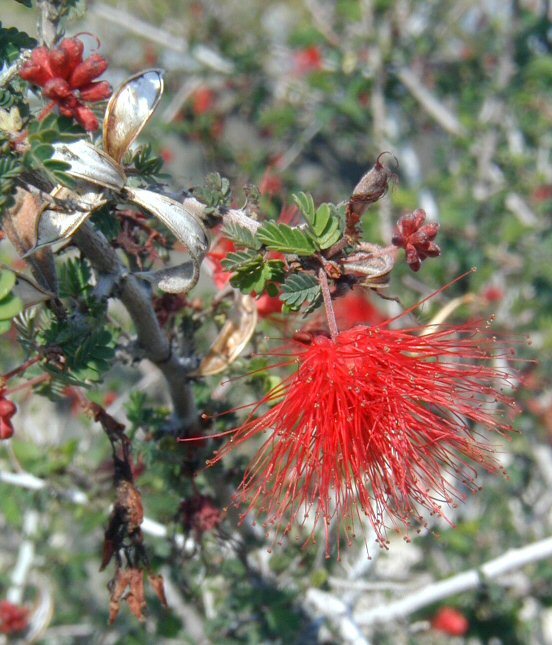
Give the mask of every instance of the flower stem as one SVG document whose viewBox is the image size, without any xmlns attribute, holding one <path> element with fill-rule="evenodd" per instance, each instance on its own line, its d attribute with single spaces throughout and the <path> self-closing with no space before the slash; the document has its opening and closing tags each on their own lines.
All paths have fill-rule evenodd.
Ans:
<svg viewBox="0 0 552 645">
<path fill-rule="evenodd" d="M 322 266 L 319 270 L 318 275 L 319 280 L 323 297 L 325 310 L 329 328 L 332 340 L 335 340 L 338 334 L 338 329 L 333 306 L 328 282 L 326 274 Z"/>
<path fill-rule="evenodd" d="M 0 375 L 0 388 L 3 388 L 8 381 L 12 378 L 18 376 L 22 374 L 30 367 L 41 360 L 44 356 L 40 355 L 29 359 L 19 366 L 3 375 Z"/>
</svg>

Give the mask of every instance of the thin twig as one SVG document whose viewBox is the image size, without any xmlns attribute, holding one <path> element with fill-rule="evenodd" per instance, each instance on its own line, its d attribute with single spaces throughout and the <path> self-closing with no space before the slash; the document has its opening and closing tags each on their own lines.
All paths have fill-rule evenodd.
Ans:
<svg viewBox="0 0 552 645">
<path fill-rule="evenodd" d="M 463 136 L 465 131 L 459 120 L 448 108 L 444 106 L 432 92 L 424 86 L 421 79 L 410 69 L 403 67 L 396 72 L 399 79 L 431 117 L 446 131 L 456 136 Z"/>
<path fill-rule="evenodd" d="M 477 588 L 487 579 L 493 579 L 527 565 L 552 557 L 552 536 L 521 548 L 510 550 L 497 558 L 484 564 L 478 569 L 472 569 L 419 589 L 397 601 L 377 606 L 369 610 L 356 615 L 357 623 L 365 626 L 369 626 L 393 621 L 404 618 L 422 608 L 454 595 Z"/>
<path fill-rule="evenodd" d="M 165 48 L 171 49 L 184 55 L 188 55 L 206 67 L 223 74 L 231 74 L 234 70 L 234 64 L 223 57 L 216 51 L 204 45 L 200 44 L 190 47 L 183 35 L 176 35 L 142 20 L 134 15 L 118 8 L 112 7 L 102 2 L 95 2 L 90 11 L 101 19 L 118 25 L 139 36 L 147 39 L 160 45 Z"/>
<path fill-rule="evenodd" d="M 347 604 L 334 595 L 311 587 L 307 592 L 306 597 L 307 604 L 315 608 L 317 614 L 321 614 L 327 618 L 337 629 L 341 638 L 341 642 L 353 645 L 369 645 L 369 642 L 363 633 L 360 626 L 354 618 Z"/>
<path fill-rule="evenodd" d="M 337 337 L 339 332 L 330 293 L 329 286 L 326 274 L 323 268 L 320 268 L 318 275 L 324 302 L 326 316 L 331 336 L 334 341 Z"/>
</svg>

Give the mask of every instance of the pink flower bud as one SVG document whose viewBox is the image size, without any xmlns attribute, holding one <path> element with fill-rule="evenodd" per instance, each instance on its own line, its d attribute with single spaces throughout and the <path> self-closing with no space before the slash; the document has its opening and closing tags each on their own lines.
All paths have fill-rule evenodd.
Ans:
<svg viewBox="0 0 552 645">
<path fill-rule="evenodd" d="M 99 126 L 98 120 L 96 116 L 92 110 L 88 107 L 81 104 L 78 104 L 76 108 L 74 109 L 73 114 L 76 119 L 82 126 L 86 131 L 95 131 Z"/>
<path fill-rule="evenodd" d="M 90 102 L 97 102 L 108 98 L 111 96 L 112 90 L 111 85 L 106 81 L 100 81 L 91 83 L 83 87 L 79 90 L 81 99 Z"/>
<path fill-rule="evenodd" d="M 81 40 L 77 38 L 69 38 L 63 40 L 58 47 L 67 54 L 68 60 L 67 64 L 68 74 L 67 78 L 82 61 L 84 46 Z"/>
<path fill-rule="evenodd" d="M 44 86 L 44 95 L 49 98 L 56 101 L 68 99 L 73 93 L 66 80 L 56 77 L 46 82 Z"/>
<path fill-rule="evenodd" d="M 53 77 L 57 77 L 65 79 L 69 78 L 70 71 L 68 67 L 69 58 L 66 52 L 60 49 L 54 49 L 49 52 L 49 66 Z"/>
<path fill-rule="evenodd" d="M 108 65 L 107 61 L 100 54 L 93 54 L 88 58 L 77 66 L 71 75 L 69 82 L 70 86 L 74 89 L 89 85 L 91 81 L 99 76 L 107 69 Z"/>
<path fill-rule="evenodd" d="M 17 410 L 17 406 L 10 400 L 6 399 L 2 397 L 0 400 L 0 417 L 6 420 L 10 419 L 15 414 Z"/>
<path fill-rule="evenodd" d="M 14 433 L 13 426 L 10 421 L 0 416 L 0 441 L 8 439 L 12 437 Z"/>
</svg>

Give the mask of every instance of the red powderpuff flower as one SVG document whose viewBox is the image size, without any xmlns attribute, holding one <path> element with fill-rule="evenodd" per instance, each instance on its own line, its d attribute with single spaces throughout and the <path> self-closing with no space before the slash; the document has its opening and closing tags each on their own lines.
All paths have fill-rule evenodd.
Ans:
<svg viewBox="0 0 552 645">
<path fill-rule="evenodd" d="M 392 239 L 392 244 L 400 248 L 405 248 L 407 262 L 413 271 L 419 271 L 422 261 L 429 257 L 435 257 L 440 255 L 440 248 L 434 241 L 439 229 L 439 224 L 434 222 L 425 223 L 426 217 L 426 212 L 422 209 L 416 209 L 413 213 L 402 216 L 397 223 Z"/>
<path fill-rule="evenodd" d="M 465 616 L 462 613 L 455 609 L 450 607 L 442 607 L 431 621 L 432 628 L 451 636 L 462 636 L 466 634 L 469 628 L 469 623 Z"/>
<path fill-rule="evenodd" d="M 322 69 L 322 54 L 320 50 L 317 46 L 312 46 L 299 50 L 294 55 L 294 64 L 295 72 L 299 75 L 304 75 Z"/>
<path fill-rule="evenodd" d="M 76 37 L 62 40 L 57 48 L 52 49 L 42 46 L 33 50 L 30 60 L 23 65 L 20 71 L 21 78 L 43 88 L 43 94 L 52 101 L 38 118 L 44 118 L 57 105 L 61 114 L 74 119 L 87 131 L 95 131 L 98 127 L 98 120 L 94 113 L 83 101 L 93 103 L 109 98 L 112 91 L 111 86 L 105 81 L 93 81 L 107 69 L 107 61 L 97 53 L 83 60 L 84 44 Z"/>
<path fill-rule="evenodd" d="M 211 110 L 215 101 L 215 93 L 209 87 L 199 87 L 193 94 L 192 98 L 193 112 L 197 115 L 203 115 Z"/>
<path fill-rule="evenodd" d="M 0 603 L 0 634 L 5 634 L 10 635 L 24 631 L 28 626 L 28 615 L 29 613 L 27 609 L 16 605 L 3 599 Z"/>
<path fill-rule="evenodd" d="M 381 546 L 385 546 L 388 524 L 401 531 L 422 522 L 421 511 L 444 516 L 443 506 L 454 507 L 465 491 L 477 491 L 476 472 L 470 461 L 492 472 L 501 469 L 490 446 L 472 424 L 503 434 L 512 429 L 497 413 L 497 404 L 516 406 L 495 384 L 510 387 L 509 373 L 494 364 L 496 346 L 493 338 L 477 323 L 435 328 L 389 329 L 389 321 L 370 327 L 360 325 L 338 334 L 334 339 L 318 335 L 307 345 L 297 343 L 273 355 L 287 357 L 279 365 L 297 363 L 298 369 L 256 405 L 254 412 L 209 463 L 216 463 L 249 439 L 262 436 L 264 442 L 248 468 L 233 500 L 236 506 L 246 505 L 242 519 L 251 511 L 266 517 L 267 532 L 274 531 L 274 540 L 289 534 L 294 524 L 309 525 L 313 542 L 316 526 L 324 524 L 328 557 L 330 524 L 334 518 L 350 544 L 357 524 L 369 521 Z M 274 406 L 257 419 L 252 417 L 264 403 Z"/>
</svg>

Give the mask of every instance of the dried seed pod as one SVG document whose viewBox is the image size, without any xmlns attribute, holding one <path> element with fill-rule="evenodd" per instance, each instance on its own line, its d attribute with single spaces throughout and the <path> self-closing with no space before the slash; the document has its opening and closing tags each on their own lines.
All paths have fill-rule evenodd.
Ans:
<svg viewBox="0 0 552 645">
<path fill-rule="evenodd" d="M 163 93 L 163 80 L 161 70 L 151 69 L 132 76 L 115 91 L 107 106 L 103 126 L 103 137 L 104 149 L 115 161 L 120 162 L 133 142 L 148 122 Z"/>
<path fill-rule="evenodd" d="M 355 187 L 353 191 L 347 207 L 346 215 L 347 219 L 347 227 L 346 232 L 348 236 L 354 239 L 358 239 L 358 233 L 357 228 L 361 217 L 365 209 L 368 205 L 376 202 L 387 192 L 390 181 L 397 178 L 396 174 L 384 166 L 380 160 L 384 154 L 392 154 L 388 152 L 382 152 L 377 158 L 373 167 L 363 176 Z M 392 155 L 395 160 L 397 159 Z"/>
<path fill-rule="evenodd" d="M 222 372 L 237 359 L 251 338 L 255 330 L 257 322 L 257 312 L 256 303 L 252 297 L 236 292 L 234 308 L 197 370 L 194 374 L 198 376 L 208 376 L 218 374 Z"/>
<path fill-rule="evenodd" d="M 126 182 L 126 177 L 120 165 L 107 154 L 82 140 L 71 143 L 62 143 L 54 144 L 55 151 L 52 158 L 69 163 L 71 166 L 69 174 L 97 185 L 117 191 L 121 191 Z"/>
</svg>

